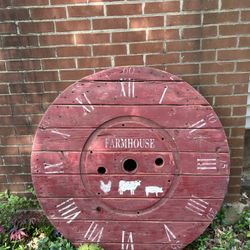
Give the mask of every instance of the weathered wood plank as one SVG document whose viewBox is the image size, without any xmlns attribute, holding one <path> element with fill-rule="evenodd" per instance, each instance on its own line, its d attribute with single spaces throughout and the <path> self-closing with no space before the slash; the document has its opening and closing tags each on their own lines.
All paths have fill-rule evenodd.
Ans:
<svg viewBox="0 0 250 250">
<path fill-rule="evenodd" d="M 65 223 L 61 221 L 54 220 L 53 223 L 57 228 L 63 228 L 62 235 L 68 235 L 67 239 L 68 238 L 75 241 L 80 241 L 84 239 L 87 242 L 91 242 L 94 238 L 95 234 L 96 235 L 100 236 L 100 244 L 109 243 L 119 243 L 121 248 L 122 238 L 122 232 L 125 231 L 127 239 L 128 232 L 132 232 L 133 235 L 136 240 L 136 244 L 152 244 L 152 236 L 154 239 L 154 244 L 176 244 L 177 242 L 180 244 L 186 244 L 190 242 L 190 238 L 195 238 L 198 233 L 202 233 L 203 230 L 208 226 L 208 222 L 196 222 L 190 223 L 186 222 L 152 221 L 147 222 L 137 221 L 109 221 L 107 226 L 106 221 L 96 221 L 86 220 L 76 221 L 72 222 L 70 226 L 64 227 Z M 75 235 L 72 235 L 72 230 L 76 231 Z M 91 232 L 95 232 L 91 235 L 90 234 Z M 142 230 L 146 228 L 148 230 Z M 157 232 L 155 231 L 157 228 Z M 192 231 L 190 235 L 190 231 Z"/>
<path fill-rule="evenodd" d="M 81 198 L 83 199 L 75 198 L 71 199 L 77 208 L 75 211 L 81 211 L 77 217 L 72 221 L 85 220 L 93 220 L 97 221 L 101 220 L 112 221 L 120 220 L 121 221 L 151 221 L 159 222 L 157 221 L 182 222 L 198 222 L 211 221 L 220 207 L 222 202 L 222 199 L 206 199 L 204 198 L 194 199 L 192 198 L 177 199 L 175 198 L 163 200 L 162 205 L 150 210 L 150 203 L 152 207 L 155 203 L 155 199 L 149 198 L 142 198 L 144 199 L 134 198 L 128 202 L 128 199 L 117 198 L 113 199 L 108 198 L 106 199 L 101 199 Z M 43 209 L 45 210 L 48 217 L 53 221 L 60 220 L 67 224 L 68 219 L 61 213 L 59 205 L 71 198 L 44 198 L 40 197 L 39 200 Z M 195 208 L 191 211 L 188 204 L 192 199 L 199 204 L 201 199 L 205 202 L 205 208 L 201 207 L 202 211 Z M 114 208 L 123 208 L 123 210 L 117 210 Z M 199 208 L 199 205 L 195 205 Z"/>
<path fill-rule="evenodd" d="M 98 72 L 95 74 L 82 78 L 80 81 L 91 81 L 89 80 L 99 81 L 112 80 L 116 81 L 122 79 L 127 79 L 139 81 L 150 81 L 154 80 L 165 81 L 180 81 L 181 79 L 175 75 L 171 74 L 167 72 L 156 69 L 153 69 L 149 67 L 143 67 L 137 66 L 139 67 L 119 67 L 107 69 L 102 71 Z"/>
<path fill-rule="evenodd" d="M 208 105 L 208 103 L 202 95 L 197 95 L 195 89 L 191 88 L 191 86 L 184 82 L 150 82 L 119 81 L 115 82 L 78 82 L 72 85 L 53 102 L 54 105 L 72 105 L 81 103 L 88 106 L 91 102 L 92 106 L 98 104 L 105 105 L 153 105 L 157 104 L 162 105 Z"/>
<path fill-rule="evenodd" d="M 211 175 L 227 175 L 229 172 L 229 157 L 227 153 L 217 153 L 179 152 L 178 157 L 175 162 L 172 152 L 146 152 L 148 153 L 140 152 L 108 152 L 98 152 L 88 153 L 89 156 L 86 163 L 88 166 L 85 173 L 92 174 L 98 174 L 98 167 L 102 166 L 106 168 L 107 174 L 120 174 L 122 163 L 126 157 L 127 158 L 135 159 L 139 167 L 136 172 L 137 176 L 141 174 L 146 175 L 160 174 L 163 172 L 167 174 L 171 173 L 172 168 L 176 167 L 176 174 Z M 81 152 L 48 152 L 33 152 L 31 162 L 32 166 L 32 174 L 50 173 L 54 171 L 61 171 L 61 174 L 80 174 L 80 162 Z M 155 160 L 160 157 L 164 160 L 163 166 L 160 167 L 155 164 Z"/>
<path fill-rule="evenodd" d="M 41 128 L 69 128 L 100 127 L 102 124 L 104 128 L 106 122 L 118 117 L 127 117 L 128 120 L 131 117 L 143 117 L 144 120 L 148 120 L 148 127 L 159 128 L 159 127 L 172 128 L 192 128 L 193 130 L 197 129 L 212 128 L 220 128 L 221 124 L 211 107 L 207 106 L 162 106 L 140 106 L 136 105 L 130 106 L 120 106 L 88 105 L 84 106 L 56 105 L 51 105 L 48 109 L 39 126 Z M 137 126 L 142 127 L 141 121 Z M 121 121 L 121 126 L 125 123 Z"/>
<path fill-rule="evenodd" d="M 166 131 L 170 135 L 166 138 L 168 139 L 172 138 L 176 147 L 171 149 L 171 151 L 206 152 L 228 152 L 229 150 L 225 135 L 223 129 L 199 129 L 194 132 L 196 133 L 191 133 L 192 129 L 167 129 L 163 130 L 155 129 L 122 129 L 114 130 L 111 129 L 102 131 L 95 141 L 95 145 L 99 147 L 94 151 L 104 149 L 110 151 L 113 149 L 105 149 L 105 136 L 110 137 L 115 134 L 120 134 L 121 137 L 126 138 L 141 138 L 139 137 L 145 138 L 147 134 L 153 137 L 157 146 L 153 149 L 137 149 L 136 152 L 143 151 L 167 151 L 166 144 L 161 140 L 165 137 L 159 137 L 159 135 L 164 135 Z M 34 140 L 33 149 L 35 151 L 81 151 L 88 138 L 96 129 L 63 129 L 38 129 Z M 124 149 L 115 149 L 115 151 L 124 151 L 128 152 L 132 149 Z M 100 145 L 96 143 L 97 139 L 100 143 Z"/>
<path fill-rule="evenodd" d="M 105 197 L 106 195 L 101 192 L 100 185 L 101 180 L 105 183 L 112 182 L 112 189 L 110 192 L 108 197 L 118 198 L 120 197 L 132 199 L 134 197 L 146 197 L 145 190 L 145 186 L 163 186 L 170 179 L 170 185 L 173 181 L 174 175 L 169 175 L 153 177 L 132 175 L 113 175 L 109 176 L 101 175 L 85 175 L 84 182 L 85 185 L 91 184 L 92 188 L 91 195 L 82 182 L 80 175 L 62 175 L 50 174 L 48 175 L 33 175 L 32 179 L 35 185 L 38 196 L 39 197 L 95 197 L 100 193 L 99 197 Z M 206 198 L 223 198 L 227 189 L 228 177 L 226 176 L 189 176 L 181 175 L 177 178 L 174 190 L 171 186 L 169 196 L 173 193 L 176 198 L 183 197 L 190 197 L 195 192 L 199 197 Z M 141 184 L 134 196 L 128 191 L 120 195 L 118 191 L 119 189 L 119 184 L 120 180 L 131 181 L 140 180 Z"/>
</svg>

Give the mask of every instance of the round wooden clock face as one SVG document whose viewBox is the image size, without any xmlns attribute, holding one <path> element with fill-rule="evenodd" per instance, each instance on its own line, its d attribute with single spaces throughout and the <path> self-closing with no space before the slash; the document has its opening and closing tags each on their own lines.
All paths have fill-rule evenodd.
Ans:
<svg viewBox="0 0 250 250">
<path fill-rule="evenodd" d="M 84 78 L 69 87 L 54 101 L 45 114 L 37 130 L 32 150 L 32 179 L 39 202 L 49 219 L 58 230 L 75 245 L 85 242 L 96 242 L 108 250 L 152 250 L 181 249 L 200 235 L 210 223 L 219 209 L 227 189 L 229 170 L 229 149 L 223 128 L 217 116 L 209 104 L 196 90 L 176 76 L 155 69 L 142 67 L 120 67 L 106 70 Z"/>
</svg>

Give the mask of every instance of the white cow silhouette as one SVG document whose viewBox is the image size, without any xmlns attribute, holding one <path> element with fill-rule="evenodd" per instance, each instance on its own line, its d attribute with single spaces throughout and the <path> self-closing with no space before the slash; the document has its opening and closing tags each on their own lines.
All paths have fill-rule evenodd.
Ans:
<svg viewBox="0 0 250 250">
<path fill-rule="evenodd" d="M 131 196 L 132 195 L 136 194 L 135 193 L 136 188 L 140 186 L 141 182 L 140 180 L 132 181 L 127 181 L 121 180 L 119 183 L 119 188 L 118 193 L 119 191 L 120 195 L 123 195 L 123 192 L 128 191 L 130 191 Z"/>
<path fill-rule="evenodd" d="M 150 193 L 155 194 L 158 198 L 158 193 L 163 193 L 163 188 L 158 186 L 146 186 L 145 188 L 146 196 L 149 196 Z"/>
</svg>

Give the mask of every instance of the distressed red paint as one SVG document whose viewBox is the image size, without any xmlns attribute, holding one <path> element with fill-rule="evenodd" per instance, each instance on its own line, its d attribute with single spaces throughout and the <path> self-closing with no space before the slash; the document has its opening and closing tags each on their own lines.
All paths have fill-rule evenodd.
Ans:
<svg viewBox="0 0 250 250">
<path fill-rule="evenodd" d="M 77 245 L 83 242 L 97 242 L 108 250 L 181 249 L 200 235 L 210 223 L 219 209 L 227 189 L 229 170 L 229 149 L 223 128 L 217 116 L 204 98 L 188 84 L 172 74 L 146 67 L 119 67 L 106 70 L 84 78 L 69 87 L 54 101 L 45 114 L 37 130 L 34 142 L 31 162 L 33 182 L 38 199 L 49 219 L 63 235 Z"/>
</svg>

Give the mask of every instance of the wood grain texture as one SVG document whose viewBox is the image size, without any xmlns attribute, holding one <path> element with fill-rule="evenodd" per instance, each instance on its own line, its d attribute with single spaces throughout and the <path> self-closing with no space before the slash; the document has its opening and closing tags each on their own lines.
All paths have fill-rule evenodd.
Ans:
<svg viewBox="0 0 250 250">
<path fill-rule="evenodd" d="M 119 67 L 102 71 L 81 79 L 60 94 L 45 113 L 37 129 L 32 149 L 31 164 L 32 179 L 37 196 L 42 207 L 49 219 L 59 231 L 75 245 L 85 242 L 97 242 L 108 250 L 151 250 L 182 249 L 200 235 L 214 218 L 222 203 L 227 190 L 230 165 L 229 149 L 225 133 L 217 116 L 206 100 L 188 84 L 172 74 L 146 67 Z"/>
</svg>

